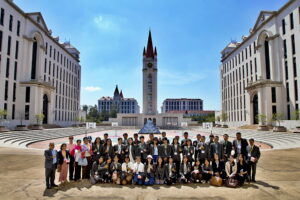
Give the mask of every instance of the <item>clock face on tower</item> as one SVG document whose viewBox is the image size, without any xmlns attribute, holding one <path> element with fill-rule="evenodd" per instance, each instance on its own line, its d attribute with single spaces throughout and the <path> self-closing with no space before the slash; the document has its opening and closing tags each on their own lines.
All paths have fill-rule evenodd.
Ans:
<svg viewBox="0 0 300 200">
<path fill-rule="evenodd" d="M 147 65 L 150 69 L 152 67 L 152 63 L 148 63 Z"/>
</svg>

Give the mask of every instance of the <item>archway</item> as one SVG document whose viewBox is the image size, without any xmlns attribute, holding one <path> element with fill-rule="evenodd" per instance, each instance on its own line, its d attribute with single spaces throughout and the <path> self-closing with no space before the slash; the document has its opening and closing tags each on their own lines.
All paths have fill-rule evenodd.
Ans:
<svg viewBox="0 0 300 200">
<path fill-rule="evenodd" d="M 258 96 L 256 93 L 253 97 L 253 124 L 258 124 L 259 120 L 258 122 L 258 116 L 257 118 L 258 112 Z"/>
<path fill-rule="evenodd" d="M 43 113 L 44 117 L 43 120 L 43 124 L 47 124 L 48 122 L 48 106 L 49 102 L 48 97 L 46 94 L 44 94 L 43 99 Z"/>
</svg>

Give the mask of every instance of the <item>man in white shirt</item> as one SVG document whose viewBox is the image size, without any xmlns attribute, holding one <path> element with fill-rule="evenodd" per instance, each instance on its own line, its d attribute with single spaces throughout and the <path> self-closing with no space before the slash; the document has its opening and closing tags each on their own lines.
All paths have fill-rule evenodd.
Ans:
<svg viewBox="0 0 300 200">
<path fill-rule="evenodd" d="M 145 164 L 141 163 L 141 159 L 138 155 L 136 158 L 136 161 L 133 165 L 133 170 L 134 176 L 133 180 L 135 184 L 143 185 L 141 184 L 143 184 L 144 174 L 144 165 Z"/>
</svg>

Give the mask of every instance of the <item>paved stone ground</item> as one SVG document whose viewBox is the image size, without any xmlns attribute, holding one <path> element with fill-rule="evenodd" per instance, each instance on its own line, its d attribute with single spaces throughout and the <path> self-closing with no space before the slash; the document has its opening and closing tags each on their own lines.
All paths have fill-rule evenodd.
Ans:
<svg viewBox="0 0 300 200">
<path fill-rule="evenodd" d="M 93 200 L 126 200 L 198 200 L 205 199 L 230 200 L 234 199 L 245 200 L 251 199 L 266 200 L 295 200 L 300 199 L 300 192 L 299 188 L 300 182 L 300 159 L 299 161 L 300 148 L 294 149 L 263 151 L 261 158 L 258 164 L 257 175 L 257 183 L 253 184 L 247 184 L 243 187 L 234 189 L 223 187 L 214 187 L 207 184 L 196 184 L 168 186 L 154 186 L 150 187 L 142 186 L 120 186 L 108 184 L 100 184 L 92 186 L 86 181 L 76 183 L 72 182 L 60 187 L 57 189 L 45 190 L 44 173 L 43 163 L 44 165 L 43 151 L 34 149 L 6 148 L 0 148 L 0 200 L 47 199 L 80 200 L 84 199 Z"/>
</svg>

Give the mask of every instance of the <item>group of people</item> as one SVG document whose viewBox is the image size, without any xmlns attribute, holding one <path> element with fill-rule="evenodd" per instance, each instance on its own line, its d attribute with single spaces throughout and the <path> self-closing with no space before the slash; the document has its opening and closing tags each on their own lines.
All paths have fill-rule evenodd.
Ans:
<svg viewBox="0 0 300 200">
<path fill-rule="evenodd" d="M 210 135 L 207 141 L 205 136 L 198 134 L 196 140 L 192 142 L 187 131 L 183 135 L 182 141 L 179 136 L 175 136 L 170 142 L 164 131 L 159 138 L 150 133 L 147 141 L 143 135 L 134 134 L 133 138 L 128 138 L 128 134 L 124 133 L 122 138 L 118 138 L 118 143 L 114 145 L 106 132 L 103 139 L 97 137 L 93 142 L 91 137 L 84 137 L 82 142 L 79 138 L 74 145 L 73 140 L 75 139 L 71 136 L 68 144 L 62 144 L 58 153 L 54 147 L 54 143 L 49 143 L 49 149 L 45 151 L 45 162 L 46 186 L 48 189 L 58 186 L 54 183 L 56 170 L 59 172 L 59 181 L 63 184 L 66 182 L 69 174 L 69 181 L 78 181 L 82 179 L 86 179 L 90 180 L 91 184 L 104 183 L 149 185 L 160 184 L 166 184 L 171 185 L 175 183 L 197 183 L 212 182 L 212 180 L 217 178 L 225 183 L 226 181 L 235 182 L 238 186 L 242 186 L 246 180 L 255 182 L 256 166 L 260 156 L 260 150 L 258 146 L 254 145 L 254 139 L 249 139 L 249 144 L 246 139 L 242 138 L 240 132 L 236 133 L 236 139 L 231 143 L 227 134 L 223 134 L 223 141 L 219 142 L 219 136 Z"/>
</svg>

